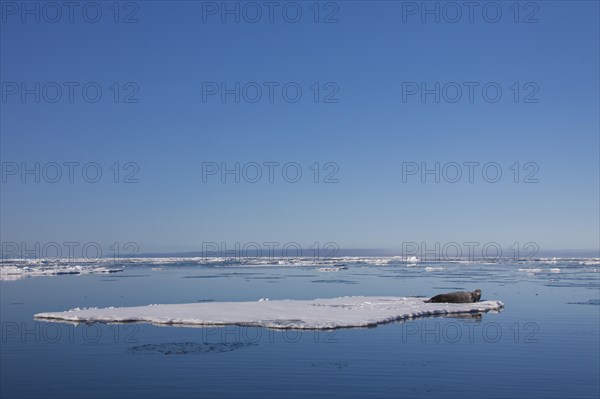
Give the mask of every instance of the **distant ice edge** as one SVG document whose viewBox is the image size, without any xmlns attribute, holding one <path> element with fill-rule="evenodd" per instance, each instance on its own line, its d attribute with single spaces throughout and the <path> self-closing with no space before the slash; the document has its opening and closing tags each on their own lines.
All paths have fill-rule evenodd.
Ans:
<svg viewBox="0 0 600 399">
<path fill-rule="evenodd" d="M 503 302 L 494 300 L 464 304 L 436 303 L 424 303 L 423 298 L 407 297 L 372 297 L 357 296 L 327 299 L 305 300 L 276 300 L 249 302 L 219 302 L 152 305 L 135 307 L 74 309 L 63 312 L 49 312 L 35 314 L 34 318 L 48 321 L 121 323 L 132 322 L 144 322 L 163 325 L 219 326 L 232 325 L 278 329 L 327 329 L 361 327 L 367 327 L 390 322 L 430 316 L 437 316 L 496 311 L 504 307 Z"/>
</svg>

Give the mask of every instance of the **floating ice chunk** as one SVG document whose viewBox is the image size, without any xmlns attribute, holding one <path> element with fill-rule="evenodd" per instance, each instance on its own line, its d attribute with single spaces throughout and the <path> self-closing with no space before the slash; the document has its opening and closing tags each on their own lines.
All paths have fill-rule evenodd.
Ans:
<svg viewBox="0 0 600 399">
<path fill-rule="evenodd" d="M 517 271 L 524 272 L 525 272 L 529 274 L 542 273 L 545 271 L 547 272 L 554 273 L 560 273 L 562 269 L 558 268 L 551 268 L 547 270 L 546 270 L 539 268 L 521 268 Z"/>
<path fill-rule="evenodd" d="M 540 268 L 520 268 L 517 270 L 521 272 L 534 273 L 540 273 L 544 271 Z"/>
<path fill-rule="evenodd" d="M 423 298 L 407 297 L 364 297 L 358 296 L 327 299 L 305 300 L 279 300 L 244 302 L 220 302 L 177 304 L 114 308 L 90 309 L 73 309 L 69 311 L 41 313 L 34 315 L 38 319 L 59 320 L 73 322 L 144 322 L 159 324 L 208 325 L 229 325 L 256 326 L 283 329 L 323 329 L 371 326 L 392 321 L 438 315 L 450 315 L 486 312 L 500 310 L 504 304 L 499 301 L 488 301 L 462 304 L 446 303 L 425 303 Z"/>
<path fill-rule="evenodd" d="M 425 267 L 425 269 L 423 269 L 427 272 L 436 271 L 443 271 L 448 269 L 441 267 Z"/>
<path fill-rule="evenodd" d="M 4 266 L 0 266 L 0 281 L 12 281 L 22 279 L 28 277 L 43 276 L 66 275 L 94 274 L 95 273 L 112 273 L 124 271 L 122 268 L 113 268 L 89 266 L 43 266 L 23 267 L 2 265 Z"/>
<path fill-rule="evenodd" d="M 600 261 L 598 260 L 587 260 L 585 261 L 580 261 L 579 264 L 582 265 L 600 265 Z"/>
</svg>

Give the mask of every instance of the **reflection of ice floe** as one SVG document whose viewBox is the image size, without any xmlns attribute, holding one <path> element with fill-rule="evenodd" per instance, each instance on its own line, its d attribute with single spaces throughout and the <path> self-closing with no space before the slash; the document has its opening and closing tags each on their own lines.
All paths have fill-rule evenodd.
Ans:
<svg viewBox="0 0 600 399">
<path fill-rule="evenodd" d="M 320 362 L 318 363 L 313 363 L 309 366 L 311 367 L 326 368 L 331 368 L 340 369 L 344 368 L 348 366 L 348 362 Z"/>
<path fill-rule="evenodd" d="M 89 266 L 44 266 L 28 267 L 6 266 L 0 266 L 0 281 L 14 281 L 28 277 L 43 276 L 70 275 L 92 274 L 99 273 L 113 273 L 120 272 L 124 269 L 116 268 L 99 267 Z"/>
<path fill-rule="evenodd" d="M 147 322 L 159 324 L 200 325 L 231 325 L 254 326 L 285 329 L 323 329 L 371 326 L 392 321 L 421 317 L 484 312 L 499 310 L 504 306 L 501 301 L 488 301 L 464 304 L 442 303 L 425 303 L 423 298 L 405 297 L 342 297 L 342 298 L 307 300 L 280 300 L 245 302 L 220 302 L 154 305 L 136 307 L 75 309 L 63 312 L 38 313 L 34 316 L 39 319 L 59 320 L 75 322 Z"/>
<path fill-rule="evenodd" d="M 179 343 L 174 343 L 148 344 L 133 347 L 129 349 L 129 353 L 134 354 L 151 354 L 174 355 L 195 354 L 218 353 L 228 352 L 249 347 L 256 346 L 256 343 L 236 342 L 221 342 L 217 343 L 197 342 L 183 342 Z"/>
<path fill-rule="evenodd" d="M 341 270 L 347 270 L 347 267 L 343 266 L 338 266 L 340 267 L 331 267 L 317 268 L 317 271 L 322 272 L 337 272 Z"/>
<path fill-rule="evenodd" d="M 571 304 L 586 305 L 600 305 L 600 299 L 591 299 L 585 302 L 567 302 L 567 304 Z"/>
</svg>

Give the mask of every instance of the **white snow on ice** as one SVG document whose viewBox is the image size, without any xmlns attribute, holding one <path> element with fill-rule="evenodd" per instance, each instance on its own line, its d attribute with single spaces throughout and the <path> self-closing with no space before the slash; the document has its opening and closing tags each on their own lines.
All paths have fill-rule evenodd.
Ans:
<svg viewBox="0 0 600 399">
<path fill-rule="evenodd" d="M 429 316 L 487 312 L 501 309 L 504 304 L 498 300 L 462 304 L 440 303 L 424 303 L 425 298 L 405 297 L 370 297 L 356 296 L 327 299 L 305 300 L 263 300 L 252 302 L 215 302 L 180 304 L 165 304 L 134 307 L 73 309 L 65 312 L 51 312 L 35 314 L 35 318 L 76 322 L 146 322 L 159 324 L 208 325 L 230 325 L 253 326 L 284 329 L 323 329 L 371 326 L 392 321 Z"/>
<path fill-rule="evenodd" d="M 121 272 L 123 268 L 112 268 L 88 266 L 36 266 L 28 267 L 6 266 L 0 266 L 0 281 L 10 281 L 19 280 L 28 277 L 63 275 L 75 275 L 101 273 L 110 273 Z"/>
</svg>

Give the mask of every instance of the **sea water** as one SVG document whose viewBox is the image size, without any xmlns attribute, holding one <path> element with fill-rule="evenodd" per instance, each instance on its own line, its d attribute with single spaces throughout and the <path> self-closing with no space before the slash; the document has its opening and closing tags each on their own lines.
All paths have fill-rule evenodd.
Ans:
<svg viewBox="0 0 600 399">
<path fill-rule="evenodd" d="M 600 394 L 600 279 L 598 260 L 560 260 L 529 262 L 422 262 L 412 265 L 388 259 L 368 260 L 353 258 L 333 261 L 328 267 L 308 261 L 284 264 L 270 260 L 240 263 L 223 260 L 207 263 L 192 259 L 148 259 L 120 265 L 121 272 L 78 275 L 38 276 L 0 282 L 2 339 L 0 357 L 1 397 L 116 397 L 303 397 L 508 397 L 548 398 L 583 397 L 597 398 Z M 433 317 L 379 325 L 373 328 L 298 331 L 232 326 L 224 327 L 158 326 L 140 323 L 118 324 L 74 324 L 34 320 L 34 313 L 62 311 L 76 307 L 134 306 L 163 303 L 190 303 L 208 301 L 255 301 L 261 299 L 309 299 L 348 296 L 432 296 L 441 292 L 482 289 L 482 300 L 500 300 L 506 305 L 502 312 L 458 317 Z"/>
</svg>

